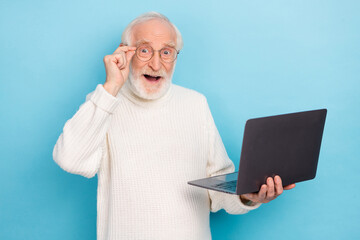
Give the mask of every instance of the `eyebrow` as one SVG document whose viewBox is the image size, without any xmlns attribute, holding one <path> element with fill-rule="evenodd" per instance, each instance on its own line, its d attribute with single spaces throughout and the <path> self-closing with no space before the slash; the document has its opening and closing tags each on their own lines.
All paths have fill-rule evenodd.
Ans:
<svg viewBox="0 0 360 240">
<path fill-rule="evenodd" d="M 142 44 L 146 44 L 151 43 L 151 42 L 145 39 L 140 39 L 142 40 L 138 40 L 135 44 L 137 46 L 138 46 Z"/>
<path fill-rule="evenodd" d="M 152 42 L 146 39 L 143 39 L 139 40 L 135 43 L 137 47 L 138 46 L 142 44 L 151 44 Z M 175 48 L 176 45 L 175 44 L 173 41 L 170 41 L 166 43 L 163 45 Z"/>
</svg>

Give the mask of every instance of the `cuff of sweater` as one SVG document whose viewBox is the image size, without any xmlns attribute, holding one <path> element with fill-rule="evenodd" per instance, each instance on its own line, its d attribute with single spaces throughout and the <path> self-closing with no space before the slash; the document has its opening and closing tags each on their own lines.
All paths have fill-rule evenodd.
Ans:
<svg viewBox="0 0 360 240">
<path fill-rule="evenodd" d="M 117 107 L 119 103 L 119 100 L 115 97 L 109 93 L 105 90 L 102 84 L 98 84 L 93 94 L 90 99 L 95 105 L 107 112 L 111 114 L 114 112 Z"/>
<path fill-rule="evenodd" d="M 235 195 L 237 199 L 239 204 L 244 208 L 248 210 L 248 211 L 253 210 L 257 208 L 262 204 L 260 203 L 251 202 L 252 204 L 253 205 L 248 205 L 243 203 L 243 201 L 241 201 L 240 196 L 236 195 Z"/>
<path fill-rule="evenodd" d="M 213 196 L 214 199 L 218 199 L 218 201 L 214 201 L 212 204 L 212 209 L 213 211 L 217 211 L 221 209 L 222 208 L 224 208 L 227 213 L 232 214 L 244 214 L 259 207 L 262 204 L 258 203 L 254 204 L 256 205 L 251 206 L 245 205 L 240 199 L 238 195 L 224 193 L 215 191 L 209 190 Z"/>
</svg>

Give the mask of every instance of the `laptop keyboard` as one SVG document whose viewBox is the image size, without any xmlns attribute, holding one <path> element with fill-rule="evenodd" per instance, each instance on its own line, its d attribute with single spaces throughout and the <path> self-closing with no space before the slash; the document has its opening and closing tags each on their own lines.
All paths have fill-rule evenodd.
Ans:
<svg viewBox="0 0 360 240">
<path fill-rule="evenodd" d="M 212 186 L 215 187 L 228 190 L 233 191 L 235 191 L 236 190 L 237 180 L 232 180 L 234 181 L 225 182 L 214 185 Z"/>
</svg>

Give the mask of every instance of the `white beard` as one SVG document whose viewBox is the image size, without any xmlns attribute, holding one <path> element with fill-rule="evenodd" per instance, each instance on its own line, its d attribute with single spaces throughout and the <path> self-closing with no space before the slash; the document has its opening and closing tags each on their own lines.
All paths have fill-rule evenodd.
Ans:
<svg viewBox="0 0 360 240">
<path fill-rule="evenodd" d="M 130 88 L 133 92 L 136 95 L 141 98 L 148 100 L 154 100 L 160 98 L 166 94 L 166 93 L 169 89 L 171 85 L 173 73 L 174 73 L 175 66 L 174 66 L 172 71 L 168 76 L 164 70 L 161 70 L 157 72 L 150 71 L 149 73 L 149 70 L 144 70 L 139 74 L 136 76 L 133 72 L 133 70 L 130 63 L 130 68 L 128 80 Z M 162 76 L 162 82 L 160 86 L 156 86 L 148 92 L 143 83 L 144 80 L 142 79 L 141 78 L 143 74 L 146 74 Z"/>
</svg>

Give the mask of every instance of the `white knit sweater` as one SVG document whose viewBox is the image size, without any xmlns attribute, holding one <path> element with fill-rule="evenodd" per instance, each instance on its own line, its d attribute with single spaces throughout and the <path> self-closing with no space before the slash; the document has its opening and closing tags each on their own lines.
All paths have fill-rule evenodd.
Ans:
<svg viewBox="0 0 360 240">
<path fill-rule="evenodd" d="M 250 207 L 242 204 L 238 196 L 208 190 L 188 185 L 188 181 L 234 171 L 234 165 L 228 157 L 212 117 L 205 97 L 197 92 L 176 85 L 172 85 L 166 95 L 159 99 L 150 101 L 141 99 L 132 93 L 126 83 L 116 97 L 112 96 L 99 84 L 94 92 L 90 93 L 75 115 L 67 121 L 53 151 L 53 156 L 56 163 L 66 171 L 90 178 L 98 173 L 97 212 L 97 240 L 153 239 L 158 240 L 205 240 L 212 239 L 209 224 L 209 213 L 223 208 L 230 214 L 243 214 L 259 206 Z"/>
</svg>

